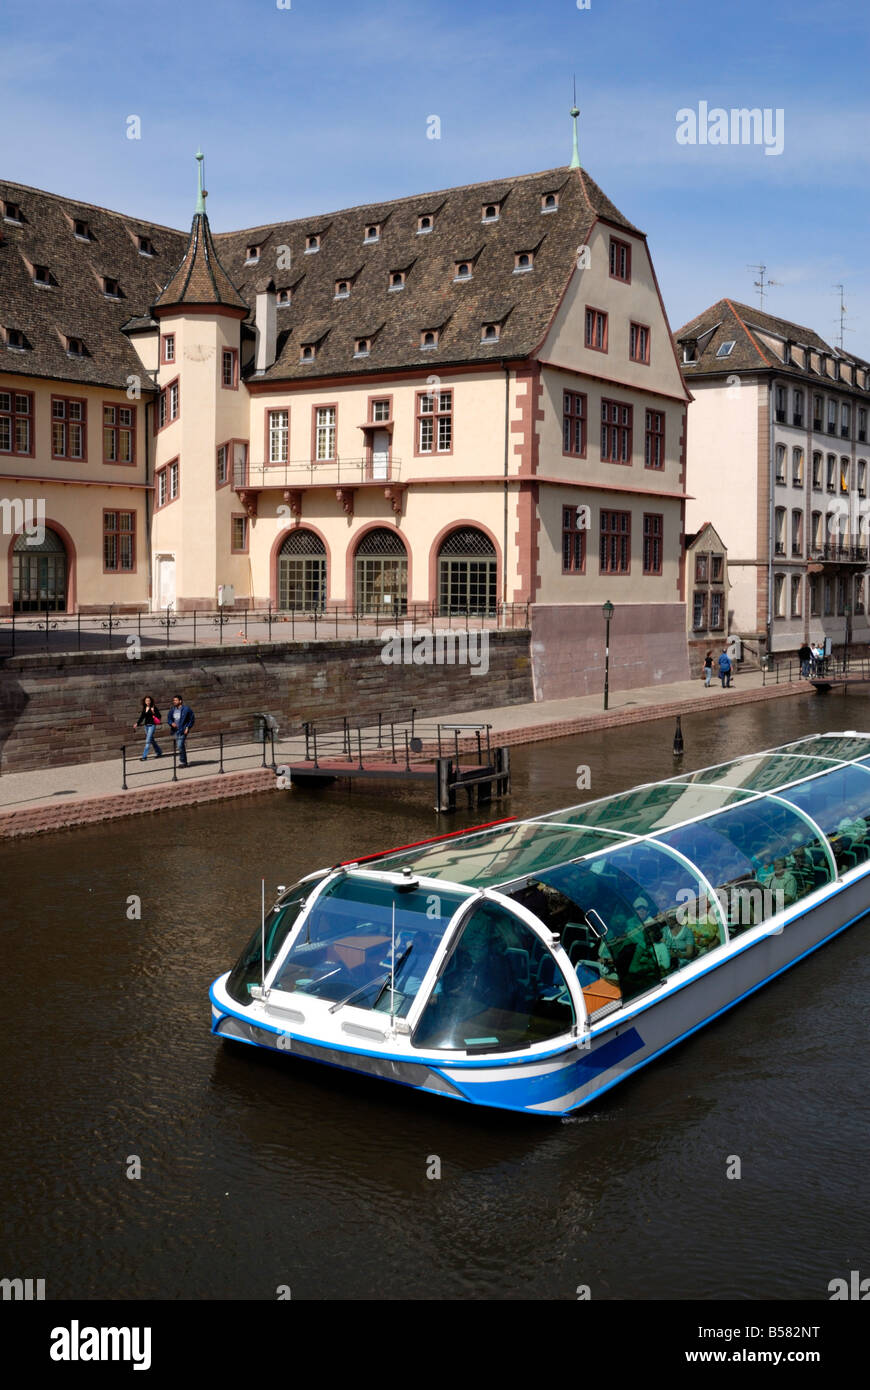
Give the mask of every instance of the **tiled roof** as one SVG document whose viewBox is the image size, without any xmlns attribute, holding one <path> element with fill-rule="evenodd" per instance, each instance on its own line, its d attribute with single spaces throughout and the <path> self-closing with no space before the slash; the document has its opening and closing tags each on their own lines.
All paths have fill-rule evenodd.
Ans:
<svg viewBox="0 0 870 1390">
<path fill-rule="evenodd" d="M 259 379 L 302 379 L 424 366 L 437 374 L 438 364 L 481 363 L 528 357 L 542 342 L 574 266 L 578 247 L 585 243 L 598 216 L 640 236 L 586 172 L 561 168 L 506 180 L 476 184 L 215 236 L 221 259 L 244 298 L 252 305 L 256 291 L 272 279 L 277 289 L 292 289 L 291 304 L 278 307 L 278 358 Z M 330 328 L 312 363 L 300 363 L 301 347 L 322 326 Z M 421 349 L 421 331 L 442 328 L 436 349 Z M 533 269 L 515 274 L 515 256 L 535 250 Z M 481 344 L 483 324 L 500 323 L 501 334 L 495 343 Z M 470 279 L 454 282 L 456 261 L 474 260 Z M 373 336 L 370 356 L 354 359 L 355 340 Z M 540 201 L 546 193 L 559 193 L 558 211 L 543 214 Z M 481 211 L 488 204 L 500 204 L 498 221 L 483 221 Z M 352 279 L 348 298 L 335 299 L 336 281 Z M 405 270 L 405 288 L 390 290 L 390 274 Z M 418 219 L 425 215 L 435 218 L 432 231 L 418 234 Z M 307 237 L 320 232 L 320 251 L 305 252 Z M 260 246 L 260 261 L 246 265 L 250 245 Z M 380 226 L 379 241 L 365 243 L 368 226 Z"/>
<path fill-rule="evenodd" d="M 0 182 L 0 198 L 20 205 L 22 225 L 0 220 L 0 326 L 23 331 L 32 350 L 18 352 L 0 345 L 0 370 L 51 379 L 118 386 L 143 369 L 128 334 L 149 327 L 154 306 L 220 303 L 247 309 L 250 324 L 257 291 L 270 283 L 292 290 L 291 304 L 278 307 L 278 358 L 262 379 L 299 379 L 425 366 L 435 374 L 440 364 L 493 362 L 528 357 L 542 342 L 574 267 L 578 247 L 587 242 L 597 218 L 640 236 L 585 171 L 564 168 L 439 191 L 236 232 L 214 235 L 198 213 L 188 234 L 17 184 Z M 49 289 L 34 286 L 31 265 L 47 265 L 54 281 Z M 535 252 L 532 270 L 515 274 L 515 257 L 522 252 Z M 465 282 L 454 281 L 456 261 L 473 260 L 472 276 Z M 436 349 L 420 348 L 421 331 L 441 329 Z M 355 340 L 364 336 L 373 339 L 369 356 L 354 358 Z M 69 356 L 64 337 L 81 338 L 87 355 Z M 500 324 L 498 341 L 481 343 L 482 325 Z M 540 200 L 548 193 L 558 193 L 558 210 L 543 213 Z M 304 343 L 318 342 L 314 363 L 299 362 Z M 118 281 L 121 298 L 106 298 L 102 277 Z M 405 288 L 389 290 L 390 272 L 405 270 Z M 497 220 L 483 221 L 482 209 L 492 202 L 500 206 Z M 334 298 L 338 279 L 352 281 L 347 298 Z M 90 240 L 75 237 L 74 219 L 87 222 Z M 154 256 L 139 253 L 139 235 L 153 242 Z M 306 254 L 306 238 L 319 233 L 320 250 Z M 419 217 L 434 218 L 432 231 L 418 235 Z M 366 226 L 379 225 L 379 240 L 365 244 Z M 260 260 L 246 264 L 250 245 L 260 246 Z"/>
<path fill-rule="evenodd" d="M 24 331 L 31 350 L 21 352 L 0 346 L 0 370 L 36 377 L 111 386 L 125 386 L 128 375 L 142 375 L 142 364 L 131 342 L 120 329 L 130 320 L 150 315 L 150 307 L 186 250 L 187 234 L 149 222 L 17 184 L 0 182 L 0 199 L 19 205 L 23 220 L 21 225 L 0 218 L 0 326 Z M 30 265 L 46 265 L 54 282 L 50 288 L 38 288 L 33 282 Z M 69 357 L 62 334 L 83 340 L 86 356 Z M 107 298 L 102 286 L 103 276 L 118 281 L 121 298 Z M 91 240 L 81 240 L 75 236 L 74 221 L 86 222 Z M 138 236 L 149 237 L 155 255 L 139 254 Z"/>
<path fill-rule="evenodd" d="M 820 359 L 838 360 L 860 370 L 861 390 L 868 364 L 862 359 L 831 346 L 811 329 L 767 313 L 758 308 L 725 298 L 720 300 L 674 333 L 675 340 L 680 346 L 688 340 L 698 342 L 697 360 L 682 363 L 682 370 L 688 382 L 697 377 L 751 371 L 775 370 L 803 377 L 816 383 L 826 378 L 842 389 L 854 389 L 854 383 L 844 379 L 838 381 Z M 787 361 L 784 355 L 786 341 L 799 350 Z M 724 357 L 717 356 L 721 346 L 733 341 L 732 350 Z"/>
<path fill-rule="evenodd" d="M 155 303 L 155 307 L 165 308 L 186 305 L 224 305 L 247 311 L 248 306 L 233 285 L 220 262 L 213 240 L 207 216 L 203 213 L 196 213 L 193 219 L 188 246 L 181 263 Z"/>
</svg>

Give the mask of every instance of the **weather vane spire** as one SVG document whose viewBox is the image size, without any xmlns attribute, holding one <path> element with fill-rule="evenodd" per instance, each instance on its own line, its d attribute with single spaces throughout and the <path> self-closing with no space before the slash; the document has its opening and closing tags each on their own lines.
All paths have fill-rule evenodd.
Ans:
<svg viewBox="0 0 870 1390">
<path fill-rule="evenodd" d="M 203 172 L 204 156 L 200 148 L 197 152 L 195 157 L 198 163 L 198 192 L 195 213 L 205 213 L 205 201 L 207 194 L 203 186 Z"/>
<path fill-rule="evenodd" d="M 576 103 L 576 76 L 574 79 L 573 94 L 574 98 L 572 107 L 570 113 L 573 120 L 573 150 L 569 168 L 580 168 L 577 120 L 580 113 Z"/>
</svg>

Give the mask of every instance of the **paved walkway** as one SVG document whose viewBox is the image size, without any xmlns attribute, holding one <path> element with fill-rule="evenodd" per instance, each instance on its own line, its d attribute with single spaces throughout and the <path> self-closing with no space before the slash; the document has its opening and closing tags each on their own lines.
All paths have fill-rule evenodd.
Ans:
<svg viewBox="0 0 870 1390">
<path fill-rule="evenodd" d="M 120 758 L 0 776 L 0 839 L 138 813 L 264 790 L 276 785 L 268 746 L 266 769 L 262 767 L 262 746 L 255 743 L 225 743 L 223 775 L 219 770 L 219 748 L 199 743 L 194 733 L 189 742 L 189 768 L 179 769 L 174 783 L 170 740 L 163 738 L 164 758 L 127 761 L 127 790 L 122 789 L 123 772 Z M 593 730 L 699 712 L 807 692 L 807 682 L 762 686 L 761 672 L 741 674 L 727 691 L 716 681 L 708 690 L 697 680 L 612 692 L 607 713 L 600 694 L 496 708 L 473 708 L 424 717 L 420 733 L 439 723 L 490 723 L 492 744 L 523 744 Z M 279 764 L 304 758 L 304 739 L 292 738 L 276 741 L 276 760 Z"/>
</svg>

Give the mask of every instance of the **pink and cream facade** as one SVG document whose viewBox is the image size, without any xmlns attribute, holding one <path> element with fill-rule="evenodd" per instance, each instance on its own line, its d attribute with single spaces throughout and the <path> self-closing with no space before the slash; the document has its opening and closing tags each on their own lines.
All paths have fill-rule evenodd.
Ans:
<svg viewBox="0 0 870 1390">
<path fill-rule="evenodd" d="M 199 209 L 188 239 L 162 229 L 114 231 L 113 255 L 88 253 L 87 290 L 96 268 L 102 276 L 99 333 L 76 297 L 63 294 L 80 248 L 75 235 L 56 257 L 56 285 L 39 288 L 28 273 L 28 207 L 49 201 L 57 239 L 74 213 L 87 214 L 99 247 L 112 214 L 67 206 L 31 190 L 0 186 L 21 219 L 19 291 L 5 317 L 0 369 L 0 490 L 17 486 L 44 499 L 56 570 L 50 601 L 63 608 L 213 608 L 221 586 L 233 586 L 236 604 L 301 612 L 333 605 L 387 618 L 423 605 L 433 613 L 497 614 L 501 604 L 532 603 L 543 631 L 559 631 L 577 652 L 601 638 L 601 603 L 612 601 L 641 668 L 657 657 L 671 675 L 681 674 L 686 660 L 682 569 L 687 399 L 645 239 L 581 169 L 559 169 L 493 184 L 477 185 L 216 237 Z M 41 576 L 20 535 L 0 538 L 10 555 L 0 609 L 27 611 Z M 41 354 L 38 339 L 77 338 L 87 355 Z M 149 297 L 142 277 L 159 253 L 164 274 Z M 41 315 L 26 347 L 28 294 Z M 106 283 L 120 294 L 108 323 Z M 22 398 L 29 402 L 29 434 L 18 418 Z"/>
</svg>

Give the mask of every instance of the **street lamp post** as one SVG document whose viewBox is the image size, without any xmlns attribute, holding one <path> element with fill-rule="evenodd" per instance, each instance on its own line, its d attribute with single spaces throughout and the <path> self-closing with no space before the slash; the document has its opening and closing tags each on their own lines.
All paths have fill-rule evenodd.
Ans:
<svg viewBox="0 0 870 1390">
<path fill-rule="evenodd" d="M 851 641 L 851 605 L 845 604 L 845 624 L 844 665 L 844 671 L 848 669 L 849 652 Z"/>
<path fill-rule="evenodd" d="M 610 622 L 614 612 L 614 605 L 608 601 L 602 605 L 602 613 L 605 620 L 605 664 L 604 687 L 604 710 L 608 711 L 609 693 L 609 661 L 610 639 Z"/>
</svg>

